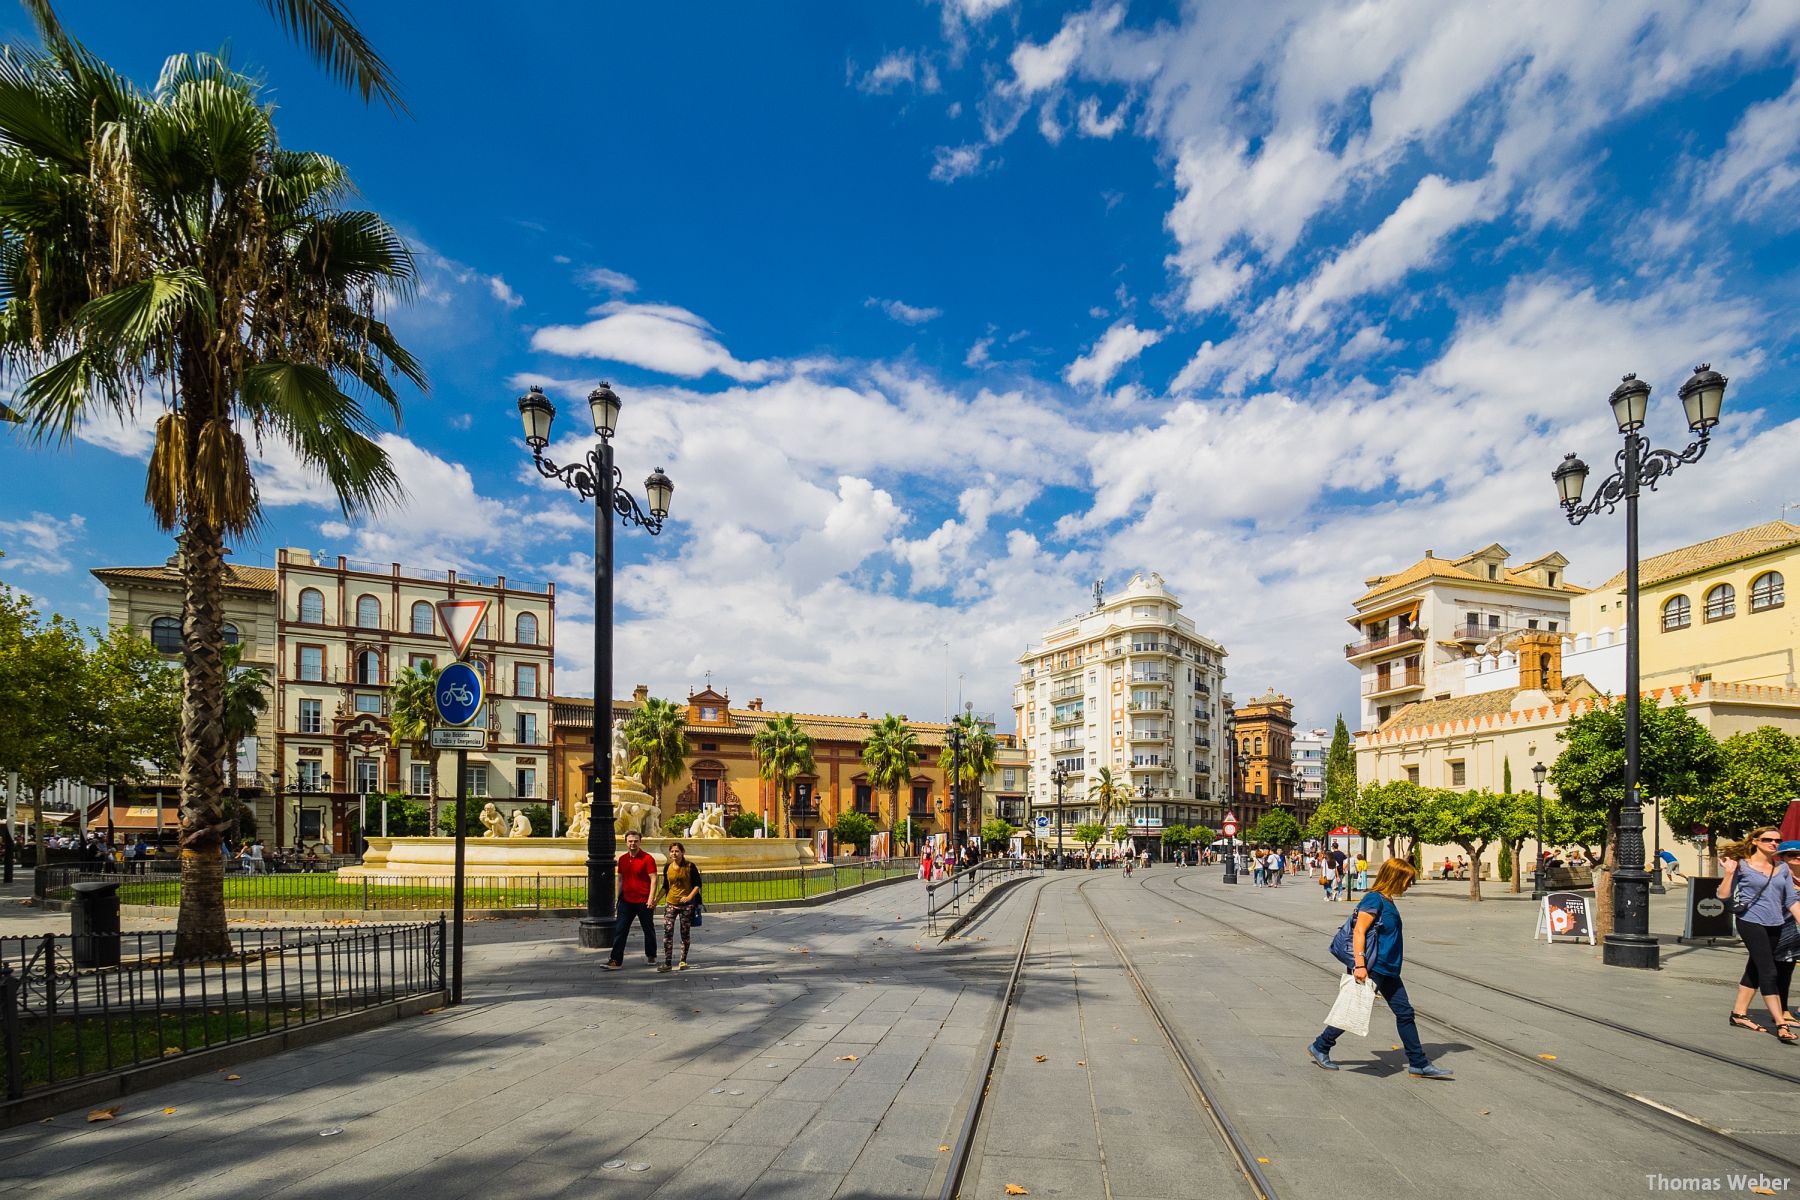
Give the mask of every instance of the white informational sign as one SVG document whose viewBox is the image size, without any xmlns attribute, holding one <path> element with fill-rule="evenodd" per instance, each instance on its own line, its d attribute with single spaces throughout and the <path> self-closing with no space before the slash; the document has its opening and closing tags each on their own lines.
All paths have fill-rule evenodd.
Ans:
<svg viewBox="0 0 1800 1200">
<path fill-rule="evenodd" d="M 430 741 L 433 749 L 481 750 L 487 749 L 487 730 L 483 728 L 468 729 L 464 728 L 439 728 L 432 731 Z"/>
<path fill-rule="evenodd" d="M 435 605 L 441 628 L 457 659 L 466 657 L 469 647 L 487 612 L 489 603 L 486 599 L 439 600 Z"/>
</svg>

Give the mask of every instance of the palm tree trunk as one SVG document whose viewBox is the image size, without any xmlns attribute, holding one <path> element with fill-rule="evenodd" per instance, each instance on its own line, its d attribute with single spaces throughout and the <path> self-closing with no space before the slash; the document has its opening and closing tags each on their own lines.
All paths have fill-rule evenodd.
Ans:
<svg viewBox="0 0 1800 1200">
<path fill-rule="evenodd" d="M 222 724 L 223 666 L 221 633 L 223 558 L 221 531 L 192 518 L 186 521 L 180 544 L 181 571 L 185 590 L 183 620 L 184 679 L 181 721 L 180 842 L 181 889 L 174 957 L 180 960 L 222 955 L 229 950 L 223 901 L 223 867 L 220 850 L 222 828 L 219 801 L 225 747 Z"/>
</svg>

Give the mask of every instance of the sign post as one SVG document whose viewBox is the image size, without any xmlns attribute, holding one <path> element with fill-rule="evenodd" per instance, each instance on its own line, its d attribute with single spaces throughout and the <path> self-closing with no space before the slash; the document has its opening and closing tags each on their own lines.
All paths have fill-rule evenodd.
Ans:
<svg viewBox="0 0 1800 1200">
<path fill-rule="evenodd" d="M 482 713 L 485 698 L 482 674 L 460 658 L 440 671 L 434 693 L 434 709 L 440 725 L 449 727 L 432 730 L 433 747 L 447 744 L 456 747 L 456 798 L 454 824 L 453 933 L 450 1005 L 460 1004 L 462 997 L 463 953 L 465 904 L 464 875 L 466 852 L 467 756 L 469 747 L 485 748 L 486 731 L 461 728 L 473 724 Z M 464 653 L 480 619 L 479 614 L 468 621 L 467 636 L 452 635 L 452 646 Z M 461 603 L 446 601 L 438 605 L 441 615 L 446 607 Z M 475 602 L 485 613 L 486 601 Z M 440 735 L 447 735 L 440 744 Z"/>
<path fill-rule="evenodd" d="M 1590 945 L 1596 944 L 1590 900 L 1585 894 L 1572 892 L 1552 892 L 1543 897 L 1534 942 L 1540 934 L 1549 945 L 1558 937 L 1586 940 Z"/>
<path fill-rule="evenodd" d="M 1223 883 L 1233 885 L 1238 884 L 1236 836 L 1238 825 L 1234 812 L 1227 810 L 1222 821 L 1222 830 L 1231 841 L 1228 850 L 1228 857 L 1222 879 Z"/>
</svg>

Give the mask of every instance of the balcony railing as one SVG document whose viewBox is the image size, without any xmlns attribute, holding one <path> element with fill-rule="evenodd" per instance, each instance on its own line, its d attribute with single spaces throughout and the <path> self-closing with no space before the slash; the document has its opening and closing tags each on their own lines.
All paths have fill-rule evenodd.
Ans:
<svg viewBox="0 0 1800 1200">
<path fill-rule="evenodd" d="M 1083 688 L 1079 685 L 1066 685 L 1053 689 L 1051 696 L 1052 700 L 1059 700 L 1075 698 L 1083 695 Z"/>
<path fill-rule="evenodd" d="M 1146 672 L 1142 673 L 1135 673 L 1130 676 L 1129 681 L 1134 684 L 1149 683 L 1166 683 L 1174 681 L 1172 674 L 1167 672 Z"/>
<path fill-rule="evenodd" d="M 1407 644 L 1422 642 L 1426 639 L 1427 632 L 1423 627 L 1402 622 L 1393 631 L 1381 636 L 1368 638 L 1363 641 L 1345 644 L 1345 657 L 1351 659 Z"/>
<path fill-rule="evenodd" d="M 1078 711 L 1073 713 L 1059 716 L 1053 714 L 1050 723 L 1052 728 L 1081 724 L 1085 719 L 1085 712 Z"/>
<path fill-rule="evenodd" d="M 1374 696 L 1401 691 L 1423 689 L 1422 670 L 1410 670 L 1405 672 L 1378 676 L 1364 682 L 1362 692 L 1363 696 Z"/>
<path fill-rule="evenodd" d="M 1129 740 L 1136 742 L 1166 742 L 1171 740 L 1171 732 L 1168 728 L 1144 727 L 1134 727 L 1129 730 Z"/>
<path fill-rule="evenodd" d="M 1151 701 L 1149 702 L 1131 702 L 1127 704 L 1127 710 L 1131 712 L 1164 713 L 1171 711 L 1171 704 L 1166 701 Z"/>
</svg>

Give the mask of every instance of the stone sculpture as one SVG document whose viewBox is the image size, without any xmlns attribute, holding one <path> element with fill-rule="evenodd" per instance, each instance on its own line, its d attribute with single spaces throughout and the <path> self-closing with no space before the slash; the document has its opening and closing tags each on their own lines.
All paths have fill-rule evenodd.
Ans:
<svg viewBox="0 0 1800 1200">
<path fill-rule="evenodd" d="M 533 828 L 529 818 L 522 809 L 514 809 L 512 817 L 511 828 L 507 835 L 511 838 L 530 838 L 533 834 Z"/>
<path fill-rule="evenodd" d="M 503 838 L 508 836 L 508 826 L 506 820 L 500 813 L 495 804 L 488 802 L 482 809 L 479 815 L 479 819 L 485 831 L 482 836 L 486 838 Z"/>
<path fill-rule="evenodd" d="M 615 832 L 620 836 L 632 832 L 637 832 L 644 836 L 653 836 L 661 832 L 661 818 L 660 809 L 652 804 L 629 800 L 622 800 L 616 803 L 615 820 Z"/>
<path fill-rule="evenodd" d="M 625 723 L 623 719 L 613 721 L 611 735 L 611 774 L 614 779 L 626 778 L 629 764 L 629 752 L 625 730 Z"/>
<path fill-rule="evenodd" d="M 725 828 L 723 808 L 717 805 L 708 805 L 689 827 L 687 836 L 696 839 L 706 839 L 725 838 L 729 836 Z"/>
<path fill-rule="evenodd" d="M 573 816 L 564 836 L 571 838 L 587 838 L 590 826 L 592 813 L 592 798 L 590 793 L 575 806 Z"/>
</svg>

